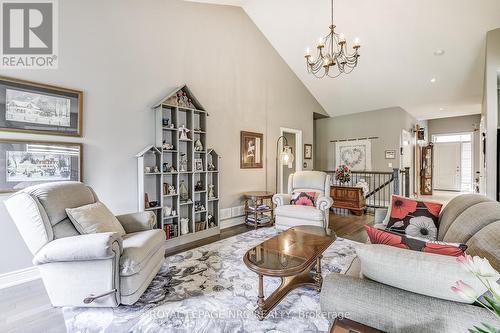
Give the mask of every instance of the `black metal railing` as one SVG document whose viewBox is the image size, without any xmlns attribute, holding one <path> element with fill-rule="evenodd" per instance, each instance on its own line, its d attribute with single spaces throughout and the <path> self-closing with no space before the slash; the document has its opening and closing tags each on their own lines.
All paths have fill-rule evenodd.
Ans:
<svg viewBox="0 0 500 333">
<path fill-rule="evenodd" d="M 335 179 L 335 171 L 326 171 L 331 177 L 331 186 L 347 186 L 351 187 L 355 186 L 364 187 L 364 193 L 368 212 L 373 212 L 377 208 L 382 208 L 389 207 L 392 194 L 401 195 L 408 197 L 410 196 L 410 171 L 408 167 L 403 169 L 394 169 L 388 172 L 382 171 L 352 171 L 350 181 L 346 183 L 341 183 Z"/>
</svg>

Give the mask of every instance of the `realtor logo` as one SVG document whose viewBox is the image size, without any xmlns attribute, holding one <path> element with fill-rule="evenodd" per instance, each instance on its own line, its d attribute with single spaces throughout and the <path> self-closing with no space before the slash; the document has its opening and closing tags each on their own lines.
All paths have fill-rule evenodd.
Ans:
<svg viewBox="0 0 500 333">
<path fill-rule="evenodd" d="M 2 22 L 1 27 L 2 31 L 1 36 L 2 40 L 1 55 L 1 68 L 17 68 L 21 69 L 34 68 L 40 68 L 44 69 L 57 68 L 57 0 L 33 0 L 29 1 L 11 0 L 0 0 Z"/>
</svg>

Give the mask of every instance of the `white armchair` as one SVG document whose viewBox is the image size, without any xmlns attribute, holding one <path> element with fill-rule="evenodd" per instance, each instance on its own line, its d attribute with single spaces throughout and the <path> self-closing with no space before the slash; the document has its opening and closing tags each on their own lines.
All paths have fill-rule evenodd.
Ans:
<svg viewBox="0 0 500 333">
<path fill-rule="evenodd" d="M 329 195 L 330 189 L 330 176 L 323 172 L 317 171 L 301 171 L 290 175 L 288 182 L 288 193 L 284 194 L 275 194 L 273 197 L 273 202 L 276 206 L 275 215 L 276 220 L 275 224 L 278 229 L 287 229 L 299 225 L 312 225 L 327 228 L 329 221 L 329 209 L 332 205 L 333 201 Z M 315 207 L 290 204 L 291 198 L 293 192 L 317 192 L 317 198 Z"/>
<path fill-rule="evenodd" d="M 162 229 L 153 229 L 156 224 L 155 214 L 150 212 L 128 214 L 116 216 L 126 233 L 123 237 L 115 232 L 88 234 L 79 234 L 66 214 L 65 208 L 73 208 L 98 202 L 98 198 L 91 188 L 79 182 L 56 182 L 30 187 L 16 193 L 5 201 L 5 205 L 28 247 L 34 256 L 33 263 L 39 270 L 51 302 L 55 306 L 110 307 L 115 307 L 121 304 L 133 304 L 138 300 L 160 268 L 164 260 L 164 247 L 165 235 Z"/>
</svg>

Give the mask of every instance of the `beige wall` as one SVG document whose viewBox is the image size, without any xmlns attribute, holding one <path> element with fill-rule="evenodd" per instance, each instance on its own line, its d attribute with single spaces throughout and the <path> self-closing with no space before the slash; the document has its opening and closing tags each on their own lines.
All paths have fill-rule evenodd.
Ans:
<svg viewBox="0 0 500 333">
<path fill-rule="evenodd" d="M 380 139 L 372 140 L 372 170 L 377 171 L 390 171 L 389 163 L 393 163 L 393 168 L 399 168 L 400 162 L 399 150 L 400 146 L 400 138 L 402 129 L 410 130 L 416 122 L 414 118 L 401 108 L 396 107 L 386 109 L 371 111 L 336 117 L 315 120 L 315 151 L 314 158 L 316 170 L 334 170 L 337 166 L 335 159 L 335 144 L 329 140 L 377 136 Z M 385 150 L 396 150 L 396 159 L 390 160 L 385 160 Z"/>
<path fill-rule="evenodd" d="M 481 114 L 476 115 L 473 115 L 457 117 L 434 119 L 428 121 L 429 136 L 429 140 L 432 140 L 432 135 L 439 134 L 445 134 L 469 132 L 473 132 L 473 167 L 474 177 L 476 171 L 479 171 L 480 165 L 479 159 L 480 153 L 480 138 L 479 131 L 473 131 L 478 128 L 481 120 Z"/>
<path fill-rule="evenodd" d="M 241 8 L 200 4 L 181 1 L 151 0 L 145 1 L 123 0 L 66 0 L 59 2 L 59 70 L 44 70 L 0 71 L 4 75 L 84 90 L 84 138 L 73 140 L 83 142 L 85 151 L 84 167 L 85 181 L 95 189 L 101 199 L 115 213 L 133 212 L 137 209 L 136 153 L 148 144 L 153 143 L 153 113 L 149 108 L 174 87 L 186 83 L 208 111 L 208 147 L 213 147 L 221 156 L 221 206 L 225 208 L 239 204 L 241 191 L 267 189 L 275 190 L 275 143 L 280 133 L 280 126 L 303 130 L 303 143 L 313 142 L 313 127 L 312 112 L 325 112 L 268 42 Z M 0 273 L 29 266 L 31 257 L 1 204 L 0 213 L 0 253 L 11 253 L 7 261 L 1 260 Z M 265 150 L 264 169 L 240 170 L 239 165 L 239 136 L 241 129 L 264 133 Z M 72 140 L 67 138 L 17 135 L 2 132 L 1 137 L 59 140 Z"/>
</svg>

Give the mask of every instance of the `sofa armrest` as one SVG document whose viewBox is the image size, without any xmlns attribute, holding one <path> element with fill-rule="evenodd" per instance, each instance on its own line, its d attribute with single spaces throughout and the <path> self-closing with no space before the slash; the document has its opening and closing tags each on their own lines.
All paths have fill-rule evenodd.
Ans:
<svg viewBox="0 0 500 333">
<path fill-rule="evenodd" d="M 325 196 L 321 196 L 317 198 L 316 203 L 316 208 L 322 211 L 328 211 L 329 209 L 333 204 L 333 199 L 330 197 Z"/>
<path fill-rule="evenodd" d="M 145 231 L 153 229 L 156 225 L 156 216 L 153 212 L 147 211 L 145 212 L 140 212 L 120 215 L 116 216 L 119 221 L 125 230 L 127 234 L 136 232 Z"/>
<path fill-rule="evenodd" d="M 376 208 L 375 211 L 374 224 L 382 224 L 388 213 L 388 208 Z"/>
<path fill-rule="evenodd" d="M 55 262 L 64 262 L 83 261 L 108 259 L 114 257 L 122 252 L 122 239 L 118 233 L 112 232 L 88 234 L 57 239 L 50 242 L 39 250 L 35 255 L 33 259 L 33 264 L 38 265 Z"/>
<path fill-rule="evenodd" d="M 273 203 L 277 206 L 289 205 L 290 204 L 291 196 L 292 195 L 286 194 L 275 194 L 272 199 Z"/>
</svg>

